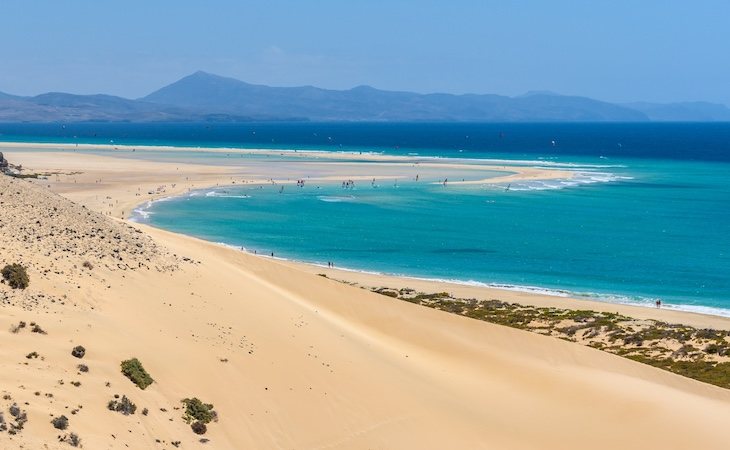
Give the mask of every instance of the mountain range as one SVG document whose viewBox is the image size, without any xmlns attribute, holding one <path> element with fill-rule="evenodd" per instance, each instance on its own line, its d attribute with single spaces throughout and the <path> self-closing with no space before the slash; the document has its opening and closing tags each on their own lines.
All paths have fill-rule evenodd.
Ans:
<svg viewBox="0 0 730 450">
<path fill-rule="evenodd" d="M 488 94 L 425 94 L 381 90 L 368 86 L 360 86 L 347 90 L 330 90 L 310 86 L 294 87 L 275 87 L 251 84 L 239 80 L 197 71 L 138 100 L 106 95 L 80 95 L 54 92 L 31 97 L 17 96 L 0 92 L 0 122 L 183 122 L 308 121 L 454 121 L 487 122 L 570 121 L 574 122 L 699 121 L 730 121 L 730 109 L 721 104 L 694 102 L 664 104 L 646 103 L 615 104 L 577 96 L 568 96 L 547 92 L 532 92 L 516 97 Z"/>
</svg>

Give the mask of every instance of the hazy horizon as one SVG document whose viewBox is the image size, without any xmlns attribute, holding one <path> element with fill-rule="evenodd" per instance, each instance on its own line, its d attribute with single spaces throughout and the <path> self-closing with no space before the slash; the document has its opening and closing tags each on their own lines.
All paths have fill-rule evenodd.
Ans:
<svg viewBox="0 0 730 450">
<path fill-rule="evenodd" d="M 730 62 L 720 56 L 730 34 L 723 18 L 730 17 L 730 3 L 710 2 L 690 6 L 680 2 L 607 2 L 587 4 L 576 2 L 526 2 L 518 6 L 491 2 L 459 1 L 444 7 L 437 2 L 370 2 L 366 4 L 341 3 L 329 0 L 307 5 L 279 0 L 262 5 L 250 2 L 219 1 L 192 5 L 163 0 L 150 4 L 138 0 L 110 6 L 86 0 L 70 3 L 5 1 L 0 26 L 4 69 L 0 74 L 0 91 L 17 95 L 34 95 L 51 91 L 85 94 L 103 93 L 136 99 L 199 70 L 256 84 L 275 86 L 313 86 L 330 89 L 347 89 L 364 84 L 380 89 L 431 93 L 520 95 L 530 91 L 550 91 L 565 95 L 583 96 L 614 103 L 705 101 L 730 105 L 730 93 L 725 82 L 730 76 Z"/>
</svg>

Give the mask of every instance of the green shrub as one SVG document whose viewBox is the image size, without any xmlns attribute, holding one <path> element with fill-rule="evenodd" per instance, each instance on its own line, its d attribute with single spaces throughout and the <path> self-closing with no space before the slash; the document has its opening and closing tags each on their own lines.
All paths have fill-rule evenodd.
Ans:
<svg viewBox="0 0 730 450">
<path fill-rule="evenodd" d="M 201 435 L 205 434 L 207 431 L 207 427 L 204 422 L 198 421 L 196 421 L 191 424 L 191 429 L 192 429 L 194 433 Z"/>
<path fill-rule="evenodd" d="M 709 354 L 715 354 L 719 356 L 726 356 L 730 352 L 730 348 L 721 341 L 723 343 L 710 343 L 705 347 L 704 351 Z"/>
<path fill-rule="evenodd" d="M 121 369 L 122 373 L 141 389 L 143 390 L 151 384 L 153 383 L 153 379 L 143 367 L 140 361 L 136 358 L 131 358 L 133 359 L 126 360 L 121 363 Z"/>
<path fill-rule="evenodd" d="M 23 430 L 25 423 L 28 421 L 27 412 L 19 407 L 17 403 L 13 403 L 8 410 L 11 416 L 15 419 L 15 423 L 10 424 L 9 434 L 14 435 L 18 433 Z"/>
<path fill-rule="evenodd" d="M 70 446 L 75 447 L 81 447 L 81 440 L 79 436 L 75 433 L 71 432 L 71 433 L 65 436 L 61 437 L 59 437 L 59 441 L 68 443 Z"/>
<path fill-rule="evenodd" d="M 109 401 L 107 406 L 109 410 L 119 412 L 125 415 L 134 414 L 137 408 L 135 404 L 124 395 L 120 401 L 115 399 Z"/>
<path fill-rule="evenodd" d="M 218 417 L 213 409 L 215 407 L 211 404 L 206 404 L 197 398 L 193 398 L 188 398 L 181 400 L 185 407 L 185 412 L 183 417 L 187 423 L 194 421 L 198 421 L 207 424 Z"/>
<path fill-rule="evenodd" d="M 390 290 L 386 289 L 379 289 L 375 291 L 375 292 L 380 294 L 386 296 L 393 298 L 398 298 L 399 294 L 397 291 Z"/>
<path fill-rule="evenodd" d="M 19 264 L 15 263 L 4 266 L 1 272 L 3 278 L 9 285 L 9 286 L 15 289 L 25 289 L 29 284 L 29 278 L 25 267 Z"/>
<path fill-rule="evenodd" d="M 12 326 L 10 329 L 11 333 L 16 334 L 22 329 L 26 327 L 26 322 L 22 321 L 21 321 L 16 325 Z"/>
<path fill-rule="evenodd" d="M 68 418 L 64 415 L 60 415 L 62 416 L 55 417 L 51 422 L 55 429 L 63 430 L 67 429 L 68 425 Z"/>
</svg>

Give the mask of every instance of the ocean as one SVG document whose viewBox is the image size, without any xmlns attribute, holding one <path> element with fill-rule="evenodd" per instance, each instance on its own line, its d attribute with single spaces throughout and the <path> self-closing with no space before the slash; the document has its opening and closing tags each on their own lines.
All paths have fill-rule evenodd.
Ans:
<svg viewBox="0 0 730 450">
<path fill-rule="evenodd" d="M 199 191 L 141 207 L 136 218 L 159 227 L 258 252 L 325 265 L 331 261 L 341 268 L 490 285 L 616 302 L 650 305 L 660 298 L 667 307 L 730 316 L 730 123 L 554 124 L 378 124 L 256 123 L 252 124 L 72 124 L 62 125 L 0 124 L 0 141 L 100 143 L 312 150 L 379 153 L 422 157 L 518 160 L 529 166 L 563 168 L 580 173 L 573 181 L 519 182 L 504 186 L 431 184 L 428 180 L 403 179 L 397 182 L 357 183 L 353 189 L 343 189 L 340 183 L 288 187 L 282 192 L 274 186 L 237 186 Z M 182 161 L 246 163 L 246 157 L 233 161 L 225 155 L 200 152 L 137 152 L 126 157 Z"/>
</svg>

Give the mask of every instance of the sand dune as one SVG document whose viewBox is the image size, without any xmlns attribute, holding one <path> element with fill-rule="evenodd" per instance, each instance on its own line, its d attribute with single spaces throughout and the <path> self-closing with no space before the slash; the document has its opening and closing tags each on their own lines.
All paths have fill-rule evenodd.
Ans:
<svg viewBox="0 0 730 450">
<path fill-rule="evenodd" d="M 173 448 L 217 448 L 306 449 L 371 448 L 556 449 L 601 448 L 727 449 L 725 426 L 730 408 L 728 391 L 572 343 L 473 320 L 398 301 L 322 277 L 293 264 L 250 255 L 199 240 L 107 217 L 121 203 L 160 194 L 135 195 L 139 186 L 176 183 L 178 189 L 230 179 L 231 174 L 218 167 L 148 163 L 145 172 L 137 161 L 88 156 L 98 167 L 87 166 L 74 184 L 70 174 L 33 182 L 0 178 L 3 264 L 20 260 L 29 266 L 31 285 L 21 292 L 0 284 L 1 391 L 5 397 L 0 403 L 6 422 L 12 402 L 28 412 L 28 422 L 16 436 L 0 431 L 0 448 L 70 448 L 57 437 L 76 432 L 85 448 Z M 180 399 L 195 396 L 214 404 L 220 420 L 210 424 L 203 444 L 182 419 Z M 121 360 L 137 356 L 156 381 L 143 392 L 120 373 Z M 106 409 L 115 394 L 128 396 L 139 409 L 129 417 Z M 47 334 L 33 333 L 28 326 L 14 333 L 10 329 L 20 321 L 38 323 Z M 69 429 L 61 432 L 50 425 L 51 415 L 69 417 Z M 72 169 L 71 159 L 56 158 L 44 168 Z M 74 345 L 84 345 L 87 354 L 80 360 L 70 354 Z M 85 208 L 49 191 L 55 190 L 82 204 Z M 77 369 L 81 362 L 90 368 L 85 374 Z M 25 358 L 35 350 L 39 358 Z"/>
</svg>

